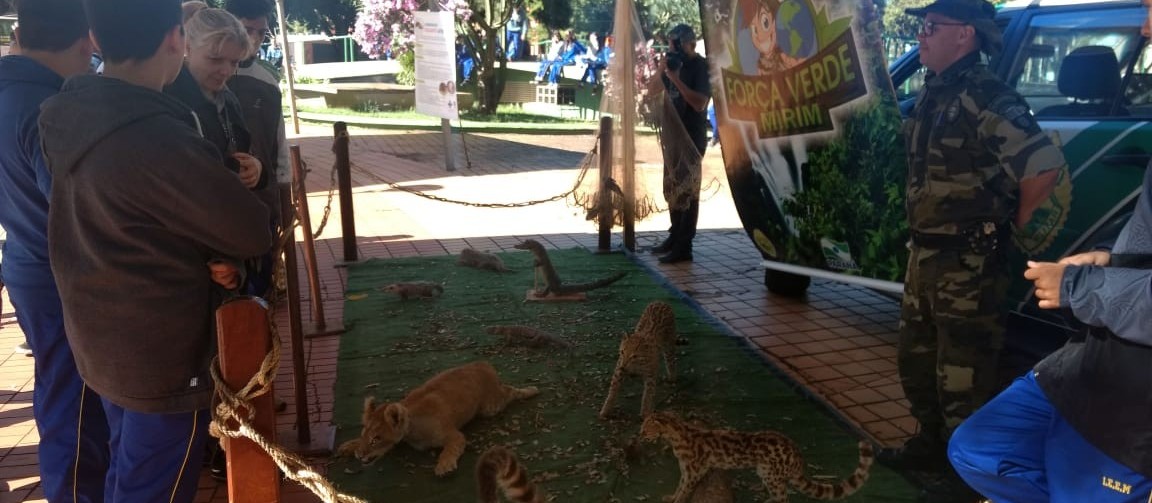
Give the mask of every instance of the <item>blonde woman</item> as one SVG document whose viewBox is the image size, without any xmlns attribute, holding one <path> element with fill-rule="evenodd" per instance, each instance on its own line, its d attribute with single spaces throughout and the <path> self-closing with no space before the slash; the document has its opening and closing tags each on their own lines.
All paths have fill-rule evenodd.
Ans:
<svg viewBox="0 0 1152 503">
<path fill-rule="evenodd" d="M 264 162 L 251 154 L 251 136 L 244 124 L 242 111 L 236 98 L 227 87 L 228 80 L 236 73 L 239 63 L 248 57 L 251 43 L 244 27 L 236 17 L 222 9 L 210 8 L 204 2 L 192 1 L 183 3 L 184 25 L 187 46 L 184 66 L 176 80 L 164 89 L 165 93 L 178 99 L 191 108 L 197 117 L 202 135 L 218 149 L 224 164 L 239 176 L 241 182 L 249 189 L 260 189 L 267 183 L 263 170 Z"/>
</svg>

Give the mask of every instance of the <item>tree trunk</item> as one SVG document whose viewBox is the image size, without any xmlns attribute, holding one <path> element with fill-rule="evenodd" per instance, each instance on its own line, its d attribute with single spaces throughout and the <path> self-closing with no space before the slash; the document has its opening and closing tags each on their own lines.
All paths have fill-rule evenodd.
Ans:
<svg viewBox="0 0 1152 503">
<path fill-rule="evenodd" d="M 504 86 L 504 69 L 506 65 L 506 57 L 497 53 L 497 39 L 498 29 L 486 29 L 483 34 L 484 38 L 482 65 L 480 80 L 483 85 L 480 98 L 480 109 L 483 114 L 495 114 Z M 501 69 L 497 70 L 495 63 L 498 58 L 501 63 Z"/>
</svg>

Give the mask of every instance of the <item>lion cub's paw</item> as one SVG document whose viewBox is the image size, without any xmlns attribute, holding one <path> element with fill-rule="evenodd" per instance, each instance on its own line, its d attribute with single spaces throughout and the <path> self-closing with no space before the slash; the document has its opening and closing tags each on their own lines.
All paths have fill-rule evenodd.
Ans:
<svg viewBox="0 0 1152 503">
<path fill-rule="evenodd" d="M 445 476 L 453 472 L 457 469 L 457 463 L 455 459 L 450 461 L 439 461 L 434 471 L 436 476 Z"/>
<path fill-rule="evenodd" d="M 338 448 L 335 454 L 337 457 L 344 456 L 349 456 L 354 454 L 360 445 L 361 441 L 358 437 L 347 441 L 341 444 Z"/>
</svg>

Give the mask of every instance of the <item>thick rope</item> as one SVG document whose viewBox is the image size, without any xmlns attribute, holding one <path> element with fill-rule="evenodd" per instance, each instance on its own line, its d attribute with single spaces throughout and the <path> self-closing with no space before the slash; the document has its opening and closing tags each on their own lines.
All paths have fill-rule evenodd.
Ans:
<svg viewBox="0 0 1152 503">
<path fill-rule="evenodd" d="M 210 434 L 217 438 L 246 438 L 262 448 L 285 475 L 316 494 L 325 503 L 367 503 L 362 499 L 341 493 L 322 475 L 315 470 L 301 457 L 268 440 L 253 427 L 252 422 L 255 416 L 255 408 L 251 406 L 251 400 L 269 392 L 274 381 L 279 365 L 282 342 L 274 318 L 274 308 L 268 308 L 267 316 L 272 342 L 270 351 L 266 355 L 259 370 L 243 388 L 234 392 L 222 378 L 219 367 L 219 356 L 214 358 L 210 370 L 219 402 L 213 410 L 213 417 L 209 427 Z M 293 217 L 292 223 L 287 221 L 277 241 L 287 247 L 299 221 Z"/>
<path fill-rule="evenodd" d="M 311 491 L 327 503 L 366 503 L 362 499 L 341 493 L 322 475 L 315 470 L 301 457 L 271 442 L 254 428 L 251 422 L 255 415 L 255 410 L 251 405 L 251 400 L 269 392 L 279 364 L 281 341 L 272 318 L 273 311 L 269 310 L 268 318 L 272 336 L 272 348 L 265 357 L 258 371 L 240 391 L 233 392 L 220 375 L 218 355 L 212 362 L 211 375 L 214 381 L 219 402 L 215 408 L 209 432 L 213 436 L 219 438 L 247 438 L 263 449 L 285 475 Z M 229 422 L 234 422 L 236 426 L 229 426 Z"/>
</svg>

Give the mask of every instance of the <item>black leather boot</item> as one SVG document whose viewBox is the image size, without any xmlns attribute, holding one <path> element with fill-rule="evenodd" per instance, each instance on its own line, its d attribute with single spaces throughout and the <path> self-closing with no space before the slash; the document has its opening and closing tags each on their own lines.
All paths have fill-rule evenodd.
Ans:
<svg viewBox="0 0 1152 503">
<path fill-rule="evenodd" d="M 930 438 L 922 434 L 911 438 L 902 446 L 898 448 L 887 448 L 881 449 L 877 452 L 876 461 L 882 465 L 897 470 L 906 470 L 932 472 L 942 472 L 948 468 L 947 453 L 947 444 L 941 441 Z"/>
<path fill-rule="evenodd" d="M 651 254 L 663 254 L 668 252 L 672 250 L 673 244 L 673 239 L 671 235 L 667 236 L 660 244 L 650 249 Z"/>
</svg>

